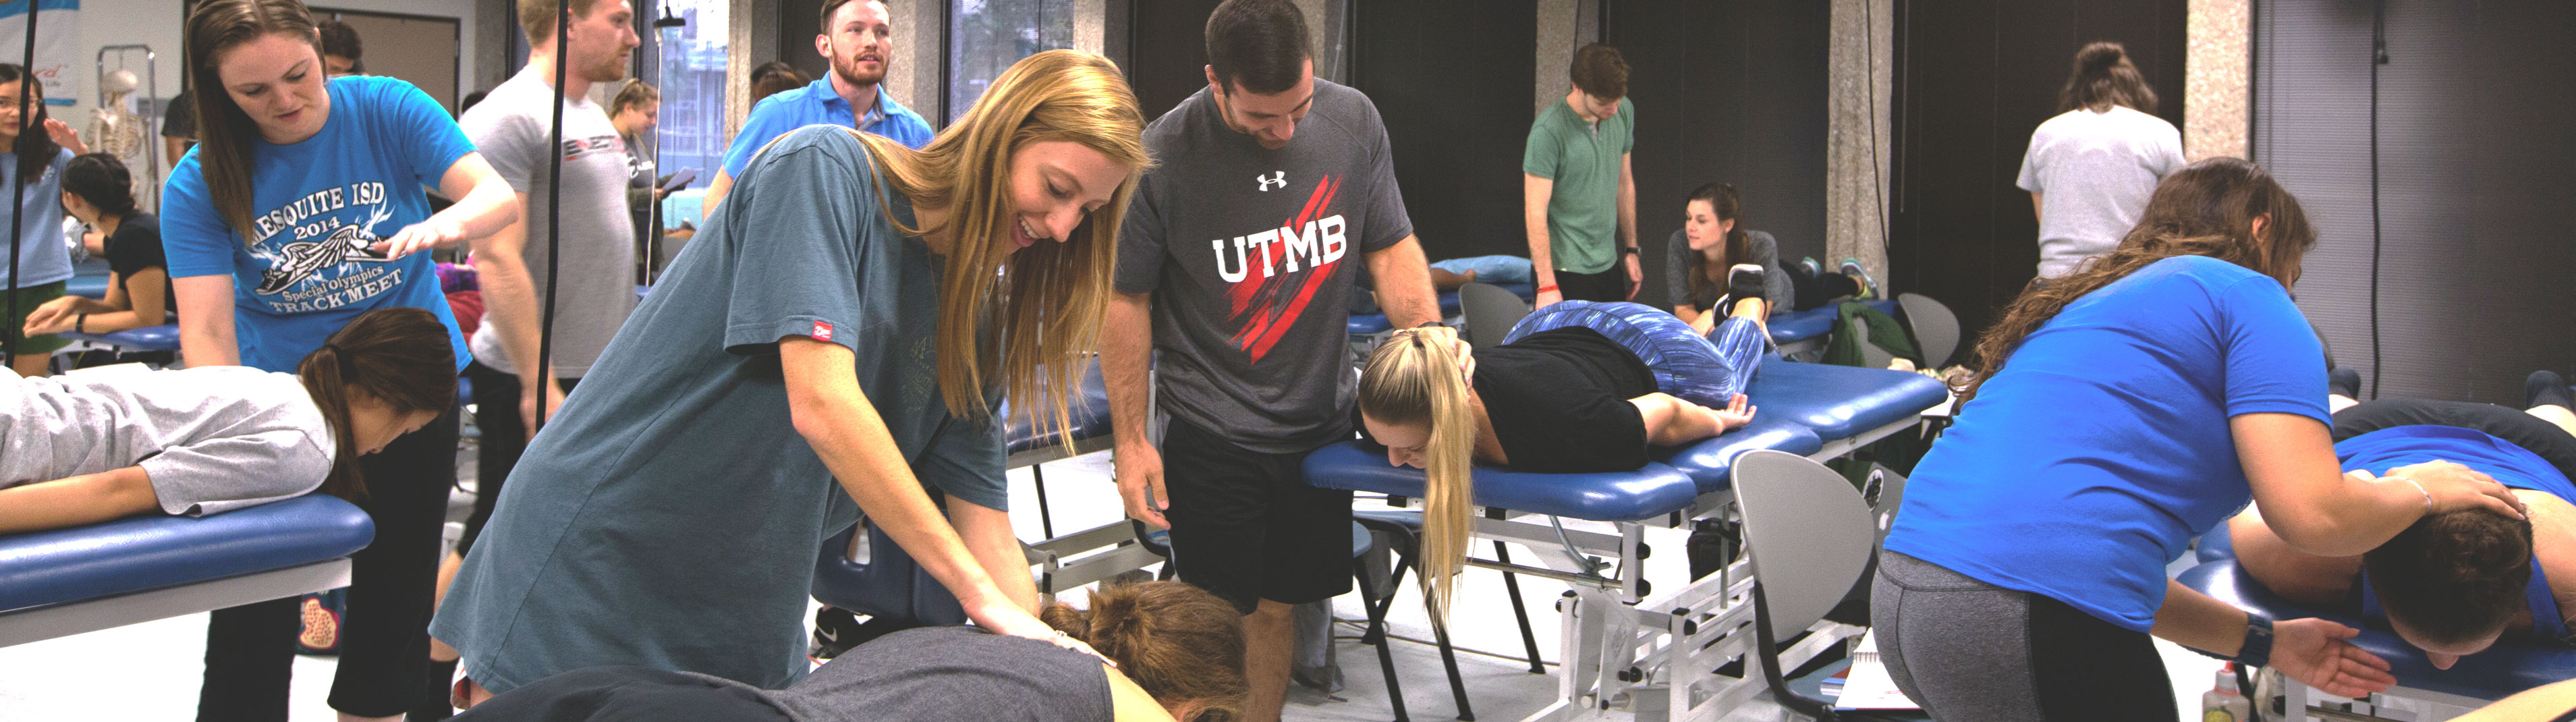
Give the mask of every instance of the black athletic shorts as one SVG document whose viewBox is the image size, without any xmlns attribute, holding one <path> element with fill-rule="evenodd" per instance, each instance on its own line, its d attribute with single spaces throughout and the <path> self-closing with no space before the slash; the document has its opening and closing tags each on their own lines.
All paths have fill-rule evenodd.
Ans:
<svg viewBox="0 0 2576 722">
<path fill-rule="evenodd" d="M 2511 443 L 2537 455 L 2571 478 L 2576 480 L 2576 437 L 2563 428 L 2518 409 L 2490 404 L 2450 401 L 2400 399 L 2373 401 L 2352 406 L 2334 415 L 2333 438 L 2336 443 L 2360 435 L 2397 426 L 2420 425 L 2451 426 L 2479 431 Z"/>
<path fill-rule="evenodd" d="M 1180 579 L 1217 595 L 1248 615 L 1262 598 L 1290 605 L 1329 599 L 1352 590 L 1351 491 L 1308 487 L 1301 472 L 1304 453 L 1266 453 L 1244 449 L 1176 417 L 1170 422 L 1162 448 L 1173 560 Z"/>
</svg>

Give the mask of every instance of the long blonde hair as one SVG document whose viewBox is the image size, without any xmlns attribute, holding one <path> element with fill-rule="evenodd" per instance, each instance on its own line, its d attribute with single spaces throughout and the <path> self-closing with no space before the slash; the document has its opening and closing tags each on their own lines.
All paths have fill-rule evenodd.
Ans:
<svg viewBox="0 0 2576 722">
<path fill-rule="evenodd" d="M 1472 501 L 1472 457 L 1477 431 L 1466 372 L 1454 345 L 1456 340 L 1453 329 L 1427 328 L 1400 331 L 1373 352 L 1366 363 L 1358 391 L 1358 405 L 1365 416 L 1381 423 L 1401 425 L 1427 424 L 1425 514 L 1419 561 L 1420 573 L 1427 586 L 1436 620 L 1445 620 L 1456 577 L 1465 559 Z"/>
<path fill-rule="evenodd" d="M 1094 350 L 1116 257 L 1115 238 L 1136 183 L 1152 162 L 1140 136 L 1145 124 L 1138 102 L 1116 66 L 1103 57 L 1069 50 L 1051 50 L 1022 59 L 1000 76 L 967 114 L 918 152 L 876 135 L 857 134 L 878 160 L 885 182 L 919 206 L 951 209 L 941 226 L 896 227 L 905 234 L 950 233 L 955 239 L 945 263 L 937 336 L 939 386 L 952 416 L 970 419 L 992 416 L 981 390 L 997 375 L 1006 394 L 1022 410 L 1041 410 L 1040 430 L 1050 432 L 1070 427 L 1067 400 L 1078 397 L 1079 354 Z M 1010 159 L 1020 148 L 1044 141 L 1075 141 L 1130 169 L 1108 204 L 1087 215 L 1062 242 L 1042 242 L 1022 250 L 1004 236 L 1012 226 Z M 999 305 L 999 316 L 988 325 L 988 305 Z"/>
</svg>

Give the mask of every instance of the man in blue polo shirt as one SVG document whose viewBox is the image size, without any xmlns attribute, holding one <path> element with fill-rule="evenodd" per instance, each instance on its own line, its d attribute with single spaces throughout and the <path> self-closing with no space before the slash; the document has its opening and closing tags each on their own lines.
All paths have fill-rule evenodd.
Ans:
<svg viewBox="0 0 2576 722">
<path fill-rule="evenodd" d="M 734 179 L 764 145 L 789 131 L 812 124 L 833 124 L 876 134 L 917 149 L 931 141 L 935 133 L 924 118 L 887 95 L 882 87 L 891 54 L 890 12 L 881 0 L 824 0 L 821 11 L 823 32 L 814 39 L 817 52 L 829 61 L 830 71 L 807 87 L 780 92 L 761 100 L 750 113 L 725 155 L 722 168 L 710 184 L 702 205 L 711 213 L 729 191 Z"/>
</svg>

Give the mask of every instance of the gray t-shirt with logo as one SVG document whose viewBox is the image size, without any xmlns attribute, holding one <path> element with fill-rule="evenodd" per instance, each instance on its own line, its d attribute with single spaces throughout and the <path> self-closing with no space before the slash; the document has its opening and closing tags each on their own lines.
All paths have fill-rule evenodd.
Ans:
<svg viewBox="0 0 2576 722">
<path fill-rule="evenodd" d="M 1152 123 L 1144 137 L 1158 165 L 1143 178 L 1120 231 L 1115 286 L 1121 293 L 1152 293 L 1160 408 L 1244 448 L 1273 454 L 1306 451 L 1347 436 L 1356 383 L 1348 364 L 1346 319 L 1353 290 L 1368 253 L 1385 249 L 1412 235 L 1382 121 L 1372 102 L 1359 91 L 1318 79 L 1311 107 L 1287 146 L 1273 151 L 1226 126 L 1209 91 L 1203 89 Z"/>
<path fill-rule="evenodd" d="M 319 487 L 332 469 L 335 445 L 320 410 L 294 375 L 235 366 L 26 378 L 0 367 L 0 489 L 139 465 L 145 470 L 164 513 L 194 515 L 216 513 L 300 496 Z"/>
<path fill-rule="evenodd" d="M 563 107 L 562 200 L 559 241 L 564 252 L 557 282 L 551 361 L 559 378 L 582 378 L 635 306 L 633 220 L 626 191 L 632 169 L 620 134 L 602 109 L 586 97 L 568 96 Z M 522 253 L 541 315 L 547 287 L 548 239 L 550 198 L 553 90 L 544 72 L 532 65 L 499 86 L 460 119 L 460 126 L 499 175 L 527 199 L 520 225 L 527 233 Z M 476 361 L 505 373 L 516 373 L 516 364 L 506 357 L 495 325 L 485 322 L 468 342 Z"/>
</svg>

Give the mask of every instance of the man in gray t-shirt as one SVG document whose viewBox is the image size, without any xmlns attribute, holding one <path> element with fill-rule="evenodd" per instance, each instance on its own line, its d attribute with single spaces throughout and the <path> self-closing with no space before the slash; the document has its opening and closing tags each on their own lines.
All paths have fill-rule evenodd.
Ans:
<svg viewBox="0 0 2576 722">
<path fill-rule="evenodd" d="M 1367 96 L 1313 76 L 1302 15 L 1286 0 L 1229 0 L 1214 11 L 1207 25 L 1210 84 L 1150 125 L 1144 140 L 1159 163 L 1141 182 L 1121 228 L 1113 297 L 1104 320 L 1102 363 L 1115 423 L 1118 486 L 1130 516 L 1170 529 L 1180 579 L 1209 590 L 1246 613 L 1251 720 L 1275 717 L 1286 683 L 1292 605 L 1330 598 L 1349 590 L 1349 493 L 1309 488 L 1298 469 L 1305 452 L 1351 437 L 1350 417 L 1356 386 L 1348 360 L 1346 317 L 1360 264 L 1367 265 L 1391 321 L 1406 327 L 1439 320 L 1426 263 L 1403 207 L 1382 122 Z M 1148 441 L 1146 361 L 1157 350 L 1157 405 L 1171 417 L 1161 451 Z"/>
<path fill-rule="evenodd" d="M 557 54 L 552 13 L 523 18 L 523 28 L 536 42 L 525 67 L 464 114 L 458 123 L 500 177 L 508 182 L 525 209 L 521 221 L 473 244 L 485 315 L 468 344 L 474 359 L 464 372 L 472 387 L 478 430 L 477 496 L 461 537 L 443 565 L 441 579 L 452 577 L 485 528 L 541 414 L 549 419 L 563 404 L 564 393 L 586 374 L 635 307 L 633 223 L 626 190 L 631 168 L 616 124 L 587 95 L 593 84 L 622 80 L 631 50 L 638 44 L 626 3 L 600 2 L 573 17 L 570 53 Z M 556 60 L 566 58 L 560 154 L 554 144 Z M 554 279 L 553 319 L 545 319 L 551 230 L 561 251 Z M 539 364 L 542 331 L 551 331 L 547 370 Z M 558 191 L 561 203 L 559 218 L 549 218 Z"/>
</svg>

